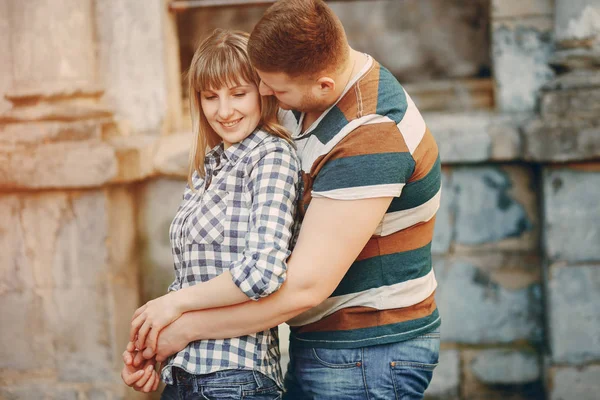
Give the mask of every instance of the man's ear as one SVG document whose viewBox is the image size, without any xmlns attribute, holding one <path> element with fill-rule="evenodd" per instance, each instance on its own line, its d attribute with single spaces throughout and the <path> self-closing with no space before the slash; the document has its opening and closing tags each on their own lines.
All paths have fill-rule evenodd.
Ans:
<svg viewBox="0 0 600 400">
<path fill-rule="evenodd" d="M 323 76 L 317 80 L 317 83 L 319 87 L 320 92 L 324 94 L 328 94 L 334 91 L 335 89 L 335 82 L 332 78 L 325 76 Z"/>
</svg>

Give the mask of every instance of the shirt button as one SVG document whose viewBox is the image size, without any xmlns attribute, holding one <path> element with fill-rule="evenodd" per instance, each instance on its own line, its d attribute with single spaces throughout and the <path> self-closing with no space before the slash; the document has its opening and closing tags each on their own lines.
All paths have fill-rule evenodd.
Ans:
<svg viewBox="0 0 600 400">
<path fill-rule="evenodd" d="M 218 171 L 216 170 L 214 170 L 213 173 L 213 175 L 217 175 Z"/>
<path fill-rule="evenodd" d="M 359 367 L 363 364 L 360 362 L 356 362 L 356 366 Z"/>
<path fill-rule="evenodd" d="M 389 364 L 393 367 L 397 366 L 396 365 L 396 362 L 392 362 Z"/>
<path fill-rule="evenodd" d="M 255 260 L 259 259 L 258 258 L 258 255 L 257 254 L 253 254 L 252 258 Z"/>
</svg>

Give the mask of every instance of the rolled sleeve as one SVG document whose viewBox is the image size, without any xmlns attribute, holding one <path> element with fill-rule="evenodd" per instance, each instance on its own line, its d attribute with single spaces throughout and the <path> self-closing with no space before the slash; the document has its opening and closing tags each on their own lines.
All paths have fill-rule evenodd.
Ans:
<svg viewBox="0 0 600 400">
<path fill-rule="evenodd" d="M 250 173 L 247 188 L 252 197 L 252 206 L 249 219 L 249 226 L 245 238 L 245 247 L 242 258 L 230 264 L 230 271 L 234 282 L 250 299 L 257 300 L 278 290 L 286 278 L 287 265 L 286 261 L 290 254 L 289 247 L 293 232 L 294 219 L 299 192 L 298 187 L 300 180 L 300 165 L 293 149 L 285 144 L 278 141 L 270 143 L 266 152 L 253 167 Z"/>
</svg>

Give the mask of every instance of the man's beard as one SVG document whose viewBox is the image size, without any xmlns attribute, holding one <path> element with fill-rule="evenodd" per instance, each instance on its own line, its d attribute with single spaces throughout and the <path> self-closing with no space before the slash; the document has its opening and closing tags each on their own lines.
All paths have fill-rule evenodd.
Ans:
<svg viewBox="0 0 600 400">
<path fill-rule="evenodd" d="M 326 110 L 328 107 L 317 100 L 315 96 L 308 92 L 302 99 L 300 103 L 296 106 L 292 106 L 285 103 L 279 102 L 280 107 L 285 110 L 292 110 L 299 111 L 305 113 L 320 113 Z"/>
</svg>

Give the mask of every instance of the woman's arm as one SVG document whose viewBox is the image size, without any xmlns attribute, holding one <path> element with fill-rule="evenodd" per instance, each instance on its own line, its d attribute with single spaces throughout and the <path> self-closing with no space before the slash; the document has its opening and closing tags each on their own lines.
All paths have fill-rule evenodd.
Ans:
<svg viewBox="0 0 600 400">
<path fill-rule="evenodd" d="M 133 341 L 136 335 L 138 348 L 143 348 L 148 335 L 154 339 L 162 329 L 188 311 L 227 306 L 261 298 L 278 290 L 285 279 L 287 267 L 286 261 L 290 253 L 288 247 L 291 240 L 298 190 L 300 165 L 291 148 L 277 141 L 272 141 L 255 150 L 261 152 L 261 156 L 248 173 L 245 190 L 252 197 L 243 255 L 230 264 L 228 271 L 208 281 L 178 290 L 151 301 L 137 310 L 133 317 L 130 339 Z"/>
</svg>

